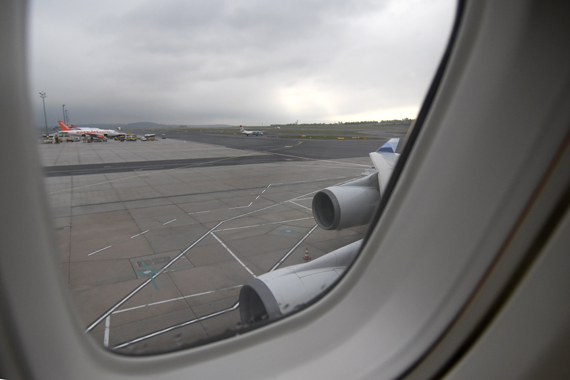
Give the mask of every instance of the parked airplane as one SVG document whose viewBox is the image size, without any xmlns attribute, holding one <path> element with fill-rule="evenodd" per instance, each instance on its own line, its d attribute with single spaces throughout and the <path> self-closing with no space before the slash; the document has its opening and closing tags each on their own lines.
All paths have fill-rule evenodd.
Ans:
<svg viewBox="0 0 570 380">
<path fill-rule="evenodd" d="M 240 129 L 241 133 L 245 134 L 249 137 L 251 135 L 258 136 L 262 136 L 263 134 L 263 132 L 261 131 L 248 131 L 244 129 L 242 125 L 240 125 Z"/>
<path fill-rule="evenodd" d="M 243 325 L 257 322 L 277 319 L 296 310 L 324 292 L 339 279 L 354 259 L 362 246 L 361 240 L 326 254 L 307 264 L 300 264 L 268 272 L 249 281 L 242 287 L 239 297 L 240 316 Z M 369 154 L 378 172 L 340 186 L 333 186 L 320 191 L 313 197 L 312 208 L 313 216 L 318 225 L 325 230 L 339 230 L 368 223 L 377 207 L 399 156 L 396 151 L 400 138 L 392 138 L 379 149 Z"/>
<path fill-rule="evenodd" d="M 62 132 L 61 133 L 65 135 L 85 136 L 89 136 L 102 139 L 102 138 L 109 137 L 126 136 L 126 133 L 121 132 L 114 130 L 109 129 L 87 128 L 82 128 L 74 126 L 69 126 L 62 121 L 58 121 Z"/>
<path fill-rule="evenodd" d="M 0 377 L 11 379 L 226 379 L 356 379 L 445 380 L 490 379 L 513 380 L 570 378 L 570 273 L 570 58 L 570 2 L 527 1 L 460 1 L 453 35 L 417 118 L 416 125 L 392 173 L 358 257 L 336 286 L 312 305 L 278 322 L 193 349 L 151 356 L 134 351 L 132 356 L 116 355 L 96 345 L 85 333 L 75 314 L 55 259 L 58 253 L 31 126 L 32 122 L 26 67 L 26 43 L 27 1 L 9 0 L 0 2 L 0 71 L 2 78 L 0 112 L 6 125 L 10 125 L 10 141 L 0 149 L 0 176 L 3 180 L 0 195 Z"/>
</svg>

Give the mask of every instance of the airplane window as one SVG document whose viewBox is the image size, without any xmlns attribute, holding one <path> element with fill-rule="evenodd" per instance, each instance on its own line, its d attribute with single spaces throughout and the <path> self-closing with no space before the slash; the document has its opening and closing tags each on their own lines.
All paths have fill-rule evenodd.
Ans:
<svg viewBox="0 0 570 380">
<path fill-rule="evenodd" d="M 63 279 L 87 334 L 109 350 L 125 354 L 151 354 L 189 347 L 230 336 L 280 318 L 304 307 L 337 281 L 356 255 L 448 41 L 456 4 L 450 0 L 361 2 L 344 1 L 275 3 L 215 1 L 191 1 L 87 3 L 61 0 L 53 2 L 32 1 L 30 16 L 30 97 L 34 99 L 35 123 Z"/>
</svg>

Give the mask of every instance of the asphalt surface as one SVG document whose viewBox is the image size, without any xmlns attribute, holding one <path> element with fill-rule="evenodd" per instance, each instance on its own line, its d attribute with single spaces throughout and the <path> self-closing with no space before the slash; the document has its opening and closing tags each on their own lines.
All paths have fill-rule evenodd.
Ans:
<svg viewBox="0 0 570 380">
<path fill-rule="evenodd" d="M 311 209 L 312 197 L 318 190 L 360 177 L 371 164 L 367 154 L 374 149 L 360 141 L 304 141 L 266 137 L 187 135 L 185 141 L 169 138 L 152 142 L 129 142 L 38 144 L 42 164 L 52 173 L 44 178 L 51 212 L 59 267 L 78 315 L 90 337 L 104 347 L 126 354 L 147 354 L 174 350 L 218 339 L 241 326 L 238 302 L 241 286 L 253 278 L 276 268 L 305 263 L 306 252 L 313 260 L 364 237 L 366 226 L 329 231 L 316 228 Z M 351 152 L 362 157 L 338 159 L 338 155 L 350 153 L 352 145 L 362 147 Z M 188 137 L 209 141 L 203 143 L 192 141 Z M 113 171 L 133 170 L 131 174 Z M 314 159 L 316 154 L 326 159 Z M 336 146 L 329 150 L 324 145 Z"/>
<path fill-rule="evenodd" d="M 389 139 L 379 140 L 346 139 L 342 140 L 326 139 L 298 139 L 260 136 L 246 136 L 241 134 L 231 135 L 221 135 L 193 132 L 174 132 L 166 134 L 168 138 L 205 143 L 224 146 L 228 148 L 252 150 L 257 152 L 278 153 L 312 159 L 335 159 L 346 158 L 367 157 L 369 153 L 375 151 Z"/>
<path fill-rule="evenodd" d="M 44 176 L 49 177 L 117 173 L 182 168 L 186 167 L 190 168 L 260 164 L 307 160 L 327 160 L 366 157 L 381 146 L 386 140 L 362 140 L 296 139 L 260 136 L 230 135 L 221 135 L 193 132 L 173 132 L 168 134 L 169 139 L 188 141 L 211 145 L 218 148 L 222 147 L 243 151 L 229 158 L 225 156 L 176 159 L 169 159 L 122 162 L 108 162 L 104 163 L 44 166 Z M 139 144 L 126 142 L 120 144 Z"/>
<path fill-rule="evenodd" d="M 259 164 L 302 160 L 302 158 L 273 155 L 265 155 L 226 157 L 202 158 L 194 159 L 164 160 L 94 164 L 72 165 L 44 167 L 44 176 L 49 177 L 97 174 L 117 173 L 135 171 L 145 171 L 169 169 L 223 166 Z"/>
</svg>

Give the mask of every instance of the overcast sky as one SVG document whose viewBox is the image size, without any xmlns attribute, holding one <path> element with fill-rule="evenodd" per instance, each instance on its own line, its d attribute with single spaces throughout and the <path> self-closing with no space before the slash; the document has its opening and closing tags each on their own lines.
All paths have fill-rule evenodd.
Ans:
<svg viewBox="0 0 570 380">
<path fill-rule="evenodd" d="M 165 124 L 200 124 L 263 125 L 295 122 L 304 123 L 415 118 L 449 37 L 456 2 L 450 0 L 388 1 L 293 0 L 289 1 L 187 0 L 124 0 L 118 1 L 32 0 L 29 15 L 30 25 L 29 46 L 30 92 L 37 126 L 44 126 L 43 107 L 38 92 L 45 91 L 48 126 L 54 126 L 62 117 L 62 104 L 66 105 L 71 123 L 78 125 L 90 123 L 124 123 L 147 121 Z"/>
</svg>

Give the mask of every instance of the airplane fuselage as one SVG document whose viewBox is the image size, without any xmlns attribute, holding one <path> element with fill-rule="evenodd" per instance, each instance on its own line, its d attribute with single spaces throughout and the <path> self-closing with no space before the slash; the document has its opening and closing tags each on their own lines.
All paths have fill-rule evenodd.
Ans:
<svg viewBox="0 0 570 380">
<path fill-rule="evenodd" d="M 71 127 L 59 120 L 60 127 L 63 134 L 78 136 L 85 136 L 100 137 L 98 138 L 105 137 L 110 137 L 123 136 L 126 134 L 115 130 L 108 129 L 90 128 Z"/>
<path fill-rule="evenodd" d="M 117 133 L 117 131 L 112 130 L 94 129 L 78 128 L 77 130 L 61 131 L 71 135 L 76 135 L 80 136 L 89 135 L 104 135 L 108 137 L 114 137 L 116 136 L 123 135 L 123 133 Z"/>
<path fill-rule="evenodd" d="M 258 136 L 262 136 L 263 134 L 263 132 L 261 131 L 249 131 L 244 129 L 243 126 L 240 125 L 240 129 L 241 133 L 242 133 L 249 137 L 251 135 Z"/>
</svg>

